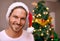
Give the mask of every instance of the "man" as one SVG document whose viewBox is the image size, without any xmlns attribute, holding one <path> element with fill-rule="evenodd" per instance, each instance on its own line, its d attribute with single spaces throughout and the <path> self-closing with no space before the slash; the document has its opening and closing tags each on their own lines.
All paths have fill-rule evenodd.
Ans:
<svg viewBox="0 0 60 41">
<path fill-rule="evenodd" d="M 6 18 L 9 24 L 9 27 L 6 29 L 0 32 L 0 41 L 34 41 L 34 39 L 32 33 L 28 32 L 24 30 L 23 29 L 25 25 L 27 16 L 28 16 L 29 12 L 28 8 L 24 3 L 20 2 L 16 2 L 11 5 L 10 6 L 8 9 L 6 16 Z M 31 28 L 33 29 L 32 26 Z"/>
</svg>

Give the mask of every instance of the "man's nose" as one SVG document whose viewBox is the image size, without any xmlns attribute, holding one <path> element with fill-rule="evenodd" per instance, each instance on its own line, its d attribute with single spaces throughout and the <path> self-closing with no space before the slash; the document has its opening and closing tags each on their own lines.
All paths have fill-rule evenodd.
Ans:
<svg viewBox="0 0 60 41">
<path fill-rule="evenodd" d="M 18 25 L 19 24 L 21 23 L 21 19 L 19 18 L 17 21 Z"/>
</svg>

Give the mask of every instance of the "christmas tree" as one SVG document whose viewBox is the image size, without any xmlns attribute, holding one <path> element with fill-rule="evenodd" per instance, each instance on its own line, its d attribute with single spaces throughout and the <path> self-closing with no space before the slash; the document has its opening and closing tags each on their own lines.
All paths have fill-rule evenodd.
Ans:
<svg viewBox="0 0 60 41">
<path fill-rule="evenodd" d="M 32 3 L 36 6 L 35 7 L 33 10 L 34 15 L 33 16 L 32 26 L 35 28 L 33 33 L 35 41 L 58 41 L 58 36 L 54 30 L 54 28 L 52 24 L 52 19 L 53 19 L 49 14 L 49 8 L 44 5 L 45 3 L 45 1 L 41 0 L 43 1 L 39 1 L 38 3 Z"/>
</svg>

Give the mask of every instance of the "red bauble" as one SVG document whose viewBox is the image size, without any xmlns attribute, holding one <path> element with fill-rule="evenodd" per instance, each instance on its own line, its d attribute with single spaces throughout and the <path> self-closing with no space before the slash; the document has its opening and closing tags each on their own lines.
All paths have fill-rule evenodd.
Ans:
<svg viewBox="0 0 60 41">
<path fill-rule="evenodd" d="M 54 35 L 49 36 L 53 39 L 54 37 Z"/>
<path fill-rule="evenodd" d="M 50 26 L 53 27 L 55 26 L 51 24 Z"/>
<path fill-rule="evenodd" d="M 43 18 L 42 20 L 43 24 L 45 21 Z"/>
</svg>

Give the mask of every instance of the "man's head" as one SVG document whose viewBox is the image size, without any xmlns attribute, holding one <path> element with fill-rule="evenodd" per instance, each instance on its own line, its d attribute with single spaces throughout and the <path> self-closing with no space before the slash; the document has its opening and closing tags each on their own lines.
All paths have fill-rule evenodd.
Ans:
<svg viewBox="0 0 60 41">
<path fill-rule="evenodd" d="M 20 31 L 24 26 L 26 22 L 26 18 L 29 12 L 28 8 L 24 3 L 20 2 L 15 2 L 17 3 L 13 3 L 8 9 L 8 11 L 6 17 L 6 18 L 9 23 L 11 29 L 16 32 Z"/>
</svg>

